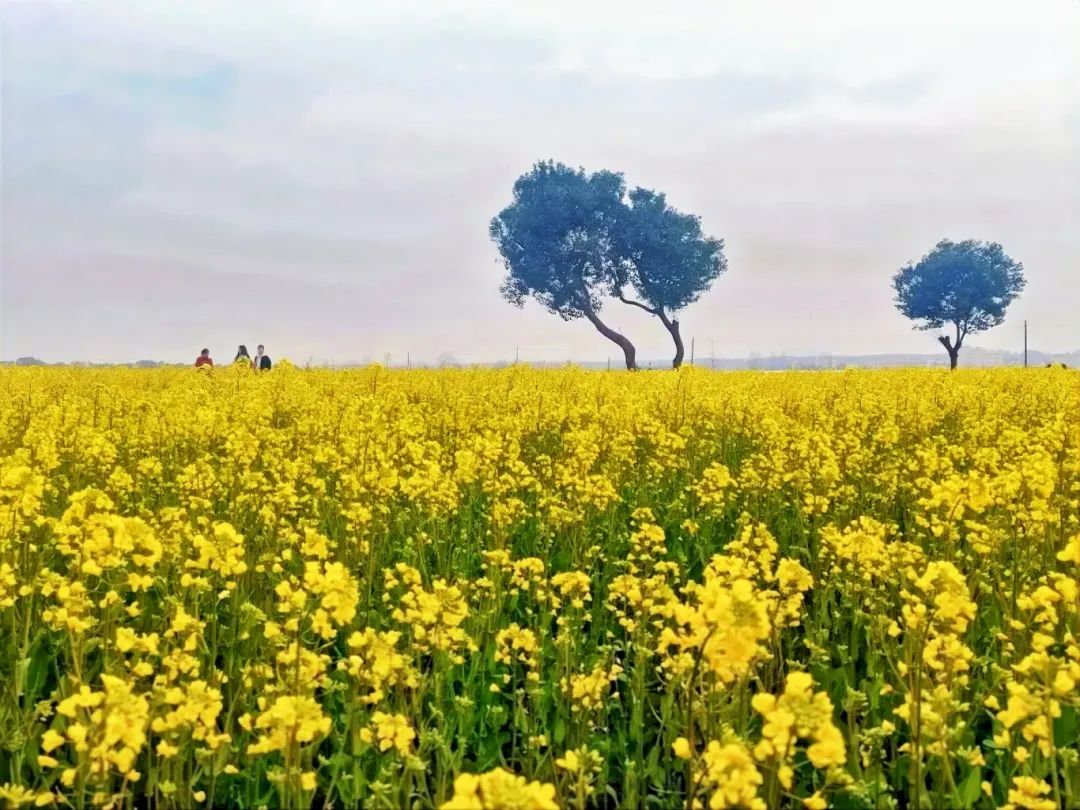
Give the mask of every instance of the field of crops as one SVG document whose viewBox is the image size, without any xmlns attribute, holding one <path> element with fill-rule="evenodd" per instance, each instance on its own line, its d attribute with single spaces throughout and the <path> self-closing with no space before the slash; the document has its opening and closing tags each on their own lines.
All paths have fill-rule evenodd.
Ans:
<svg viewBox="0 0 1080 810">
<path fill-rule="evenodd" d="M 766 373 L 533 371 L 300 371 L 286 367 L 258 376 L 249 371 L 0 369 L 0 803 L 11 806 L 587 808 L 1080 807 L 1080 376 L 1058 370 Z"/>
</svg>

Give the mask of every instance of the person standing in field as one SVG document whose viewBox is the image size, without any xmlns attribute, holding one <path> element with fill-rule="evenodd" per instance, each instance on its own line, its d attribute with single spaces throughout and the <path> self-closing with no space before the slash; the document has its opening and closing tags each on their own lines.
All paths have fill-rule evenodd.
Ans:
<svg viewBox="0 0 1080 810">
<path fill-rule="evenodd" d="M 195 368 L 207 368 L 212 369 L 214 364 L 212 359 L 210 356 L 210 351 L 207 347 L 201 350 L 201 352 L 195 363 Z"/>
<path fill-rule="evenodd" d="M 272 367 L 272 362 L 268 355 L 265 354 L 265 348 L 261 343 L 257 348 L 257 353 L 252 363 L 252 367 L 257 371 L 270 370 Z"/>
<path fill-rule="evenodd" d="M 246 365 L 251 364 L 252 361 L 245 344 L 241 344 L 238 348 L 238 351 L 234 359 L 234 364 L 241 363 Z"/>
</svg>

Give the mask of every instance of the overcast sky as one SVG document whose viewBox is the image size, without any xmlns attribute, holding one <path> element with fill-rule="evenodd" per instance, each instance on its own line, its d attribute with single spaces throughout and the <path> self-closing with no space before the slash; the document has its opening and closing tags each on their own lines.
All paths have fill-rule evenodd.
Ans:
<svg viewBox="0 0 1080 810">
<path fill-rule="evenodd" d="M 203 345 L 226 360 L 240 341 L 298 361 L 433 359 L 447 351 L 462 360 L 535 359 L 601 359 L 619 352 L 585 322 L 565 323 L 532 305 L 521 312 L 499 299 L 502 268 L 487 234 L 488 221 L 509 201 L 513 180 L 539 158 L 623 172 L 628 183 L 664 190 L 674 205 L 701 215 L 707 233 L 726 239 L 729 272 L 683 316 L 684 336 L 718 355 L 939 350 L 931 335 L 912 331 L 891 304 L 890 274 L 944 238 L 996 240 L 1026 267 L 1029 285 L 1004 326 L 972 342 L 990 348 L 1020 348 L 1023 319 L 1031 320 L 1033 347 L 1050 350 L 1080 349 L 1080 0 L 905 0 L 732 0 L 704 2 L 403 0 L 52 2 L 3 4 L 3 144 L 0 356 L 95 360 L 191 360 Z M 607 319 L 633 339 L 646 359 L 671 354 L 660 323 L 622 305 L 609 305 Z"/>
</svg>

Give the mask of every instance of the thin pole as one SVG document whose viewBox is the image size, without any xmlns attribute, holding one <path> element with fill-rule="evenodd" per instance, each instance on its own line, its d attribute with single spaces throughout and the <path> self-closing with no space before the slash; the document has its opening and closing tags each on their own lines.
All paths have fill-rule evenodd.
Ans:
<svg viewBox="0 0 1080 810">
<path fill-rule="evenodd" d="M 1029 364 L 1028 351 L 1028 323 L 1026 319 L 1024 322 L 1024 367 L 1028 368 Z"/>
<path fill-rule="evenodd" d="M 692 337 L 691 346 L 691 352 L 690 365 L 692 366 L 694 365 L 695 343 L 695 339 L 696 338 Z"/>
<path fill-rule="evenodd" d="M 519 364 L 520 360 L 519 347 L 515 346 L 515 365 Z"/>
<path fill-rule="evenodd" d="M 711 348 L 710 357 L 710 365 L 712 370 L 715 370 L 715 341 L 710 339 L 710 350 Z"/>
</svg>

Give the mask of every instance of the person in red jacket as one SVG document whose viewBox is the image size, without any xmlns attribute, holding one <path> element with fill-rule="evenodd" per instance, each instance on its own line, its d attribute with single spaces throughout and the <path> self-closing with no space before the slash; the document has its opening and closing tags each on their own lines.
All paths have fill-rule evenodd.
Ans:
<svg viewBox="0 0 1080 810">
<path fill-rule="evenodd" d="M 209 349 L 204 348 L 194 363 L 196 369 L 205 367 L 213 369 L 213 363 Z"/>
</svg>

